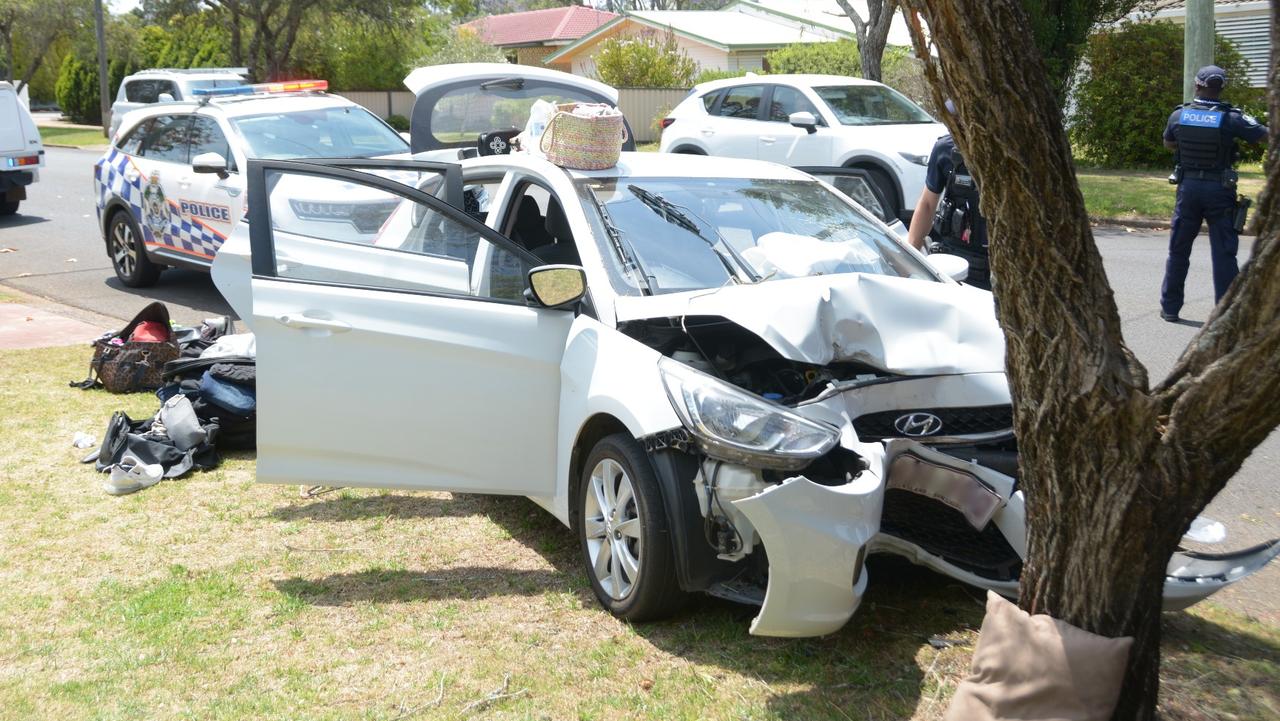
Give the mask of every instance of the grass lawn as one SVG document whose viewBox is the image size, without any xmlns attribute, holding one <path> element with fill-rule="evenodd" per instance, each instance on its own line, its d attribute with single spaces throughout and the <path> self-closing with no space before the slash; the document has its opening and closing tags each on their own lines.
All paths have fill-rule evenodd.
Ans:
<svg viewBox="0 0 1280 721">
<path fill-rule="evenodd" d="M 1077 169 L 1077 177 L 1090 215 L 1096 218 L 1119 219 L 1145 218 L 1169 221 L 1172 215 L 1177 188 L 1167 183 L 1168 171 L 1120 170 L 1108 170 L 1081 167 Z M 1239 193 L 1255 199 L 1265 183 L 1265 175 L 1259 163 L 1240 167 Z"/>
<path fill-rule="evenodd" d="M 125 497 L 110 498 L 69 440 L 77 429 L 100 434 L 114 408 L 145 418 L 158 404 L 147 394 L 116 396 L 66 387 L 85 373 L 87 347 L 0 352 L 0 649 L 0 719 L 464 719 L 939 719 L 967 665 L 982 617 L 982 593 L 900 562 L 875 562 L 864 604 L 846 629 L 823 639 L 761 639 L 746 634 L 753 609 L 700 597 L 676 620 L 632 627 L 600 611 L 578 565 L 576 543 L 551 517 L 525 499 L 343 489 L 304 498 L 297 488 L 254 485 L 252 454 L 231 455 L 221 467 Z M 1280 631 L 1204 604 L 1191 611 L 1167 615 L 1164 713 L 1176 719 L 1274 719 L 1280 706 Z"/>
<path fill-rule="evenodd" d="M 38 128 L 43 142 L 77 146 L 103 146 L 109 142 L 100 130 L 90 130 L 78 128 L 56 127 L 42 126 Z"/>
</svg>

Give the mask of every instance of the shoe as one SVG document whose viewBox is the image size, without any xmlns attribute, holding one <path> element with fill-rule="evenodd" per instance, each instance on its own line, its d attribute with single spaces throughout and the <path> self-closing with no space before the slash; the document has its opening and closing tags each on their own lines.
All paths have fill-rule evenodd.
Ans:
<svg viewBox="0 0 1280 721">
<path fill-rule="evenodd" d="M 1179 322 L 1180 319 L 1177 313 L 1170 313 L 1160 310 L 1160 318 L 1167 322 L 1174 323 Z"/>
<path fill-rule="evenodd" d="M 162 479 L 164 472 L 163 467 L 158 464 L 144 464 L 137 457 L 130 455 L 124 455 L 119 463 L 111 466 L 108 479 L 103 485 L 104 491 L 111 495 L 126 495 L 157 484 Z"/>
</svg>

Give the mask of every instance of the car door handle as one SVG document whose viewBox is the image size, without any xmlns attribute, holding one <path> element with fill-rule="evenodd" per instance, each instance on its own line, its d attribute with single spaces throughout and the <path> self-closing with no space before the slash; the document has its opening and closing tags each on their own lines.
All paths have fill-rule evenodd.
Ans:
<svg viewBox="0 0 1280 721">
<path fill-rule="evenodd" d="M 346 322 L 310 317 L 300 313 L 295 315 L 284 314 L 276 317 L 276 321 L 289 328 L 302 329 L 311 329 L 336 333 L 351 331 L 351 325 Z"/>
<path fill-rule="evenodd" d="M 707 136 L 714 135 L 715 131 L 711 128 L 707 128 L 703 127 L 700 131 L 702 135 Z"/>
<path fill-rule="evenodd" d="M 178 183 L 178 187 L 182 189 L 187 189 L 191 187 L 192 183 L 192 179 L 189 177 L 184 177 L 179 179 Z"/>
<path fill-rule="evenodd" d="M 760 136 L 760 141 L 765 144 L 772 144 L 776 142 L 776 137 L 772 136 Z"/>
</svg>

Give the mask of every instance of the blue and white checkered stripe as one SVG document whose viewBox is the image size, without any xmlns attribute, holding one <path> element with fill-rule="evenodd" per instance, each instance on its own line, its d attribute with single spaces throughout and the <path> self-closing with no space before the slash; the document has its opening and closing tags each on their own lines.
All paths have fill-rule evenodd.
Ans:
<svg viewBox="0 0 1280 721">
<path fill-rule="evenodd" d="M 128 156 L 113 147 L 104 159 L 100 160 L 96 168 L 97 196 L 97 212 L 100 220 L 108 202 L 114 197 L 118 197 L 127 203 L 135 221 L 141 226 L 142 213 L 141 202 L 142 195 L 141 188 L 142 179 L 141 173 L 131 182 L 125 174 L 131 160 Z"/>
<path fill-rule="evenodd" d="M 169 201 L 171 222 L 169 231 L 166 238 L 167 244 L 177 250 L 196 254 L 210 258 L 215 254 L 225 238 L 197 222 L 193 222 L 181 216 L 175 204 Z"/>
</svg>

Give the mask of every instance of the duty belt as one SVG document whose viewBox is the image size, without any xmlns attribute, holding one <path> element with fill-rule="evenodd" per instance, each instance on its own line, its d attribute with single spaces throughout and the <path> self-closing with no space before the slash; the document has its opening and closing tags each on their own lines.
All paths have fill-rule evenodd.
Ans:
<svg viewBox="0 0 1280 721">
<path fill-rule="evenodd" d="M 1223 171 L 1205 170 L 1183 170 L 1183 179 L 1194 179 L 1203 180 L 1222 181 L 1223 177 Z"/>
</svg>

